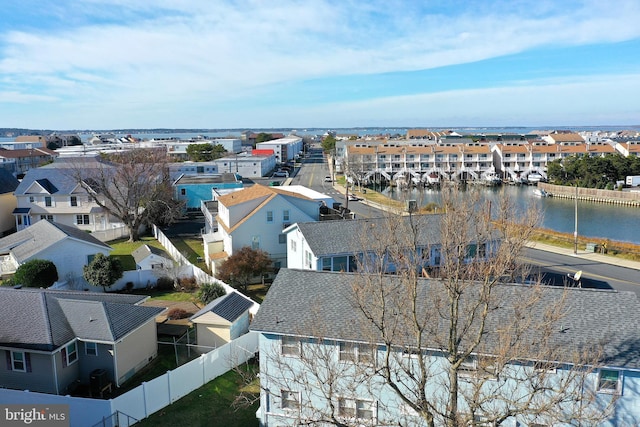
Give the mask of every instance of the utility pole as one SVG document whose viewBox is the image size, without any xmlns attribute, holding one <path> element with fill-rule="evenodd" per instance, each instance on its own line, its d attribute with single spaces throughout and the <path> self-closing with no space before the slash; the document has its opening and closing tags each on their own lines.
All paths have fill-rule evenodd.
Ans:
<svg viewBox="0 0 640 427">
<path fill-rule="evenodd" d="M 576 214 L 574 215 L 575 219 L 574 224 L 574 255 L 577 255 L 578 241 L 578 185 L 576 181 L 575 186 L 574 212 Z"/>
</svg>

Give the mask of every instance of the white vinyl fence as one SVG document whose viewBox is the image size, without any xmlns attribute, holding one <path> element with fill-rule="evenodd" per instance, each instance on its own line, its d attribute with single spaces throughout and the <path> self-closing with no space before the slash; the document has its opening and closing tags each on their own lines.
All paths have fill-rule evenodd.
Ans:
<svg viewBox="0 0 640 427">
<path fill-rule="evenodd" d="M 128 427 L 169 405 L 214 379 L 247 361 L 258 352 L 258 333 L 250 332 L 165 374 L 141 385 L 120 396 L 109 400 L 99 400 L 4 389 L 0 389 L 0 401 L 4 404 L 68 404 L 70 409 L 70 427 L 95 427 L 99 426 L 110 427 Z"/>
</svg>

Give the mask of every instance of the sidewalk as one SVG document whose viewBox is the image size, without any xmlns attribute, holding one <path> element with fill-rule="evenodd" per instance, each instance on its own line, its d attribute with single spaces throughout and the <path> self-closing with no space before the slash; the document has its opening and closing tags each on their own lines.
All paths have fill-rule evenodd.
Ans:
<svg viewBox="0 0 640 427">
<path fill-rule="evenodd" d="M 627 260 L 623 258 L 613 256 L 604 254 L 587 252 L 579 249 L 575 256 L 572 248 L 564 248 L 537 242 L 529 242 L 527 245 L 528 247 L 549 252 L 570 256 L 574 256 L 582 259 L 589 260 L 594 262 L 611 264 L 632 269 L 640 270 L 640 262 L 636 261 Z"/>
</svg>

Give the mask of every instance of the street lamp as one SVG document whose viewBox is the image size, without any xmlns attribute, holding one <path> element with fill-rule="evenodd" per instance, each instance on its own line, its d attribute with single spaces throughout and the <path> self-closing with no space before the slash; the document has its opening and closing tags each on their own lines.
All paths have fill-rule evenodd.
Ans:
<svg viewBox="0 0 640 427">
<path fill-rule="evenodd" d="M 575 188 L 574 211 L 574 219 L 575 217 L 574 226 L 574 255 L 577 255 L 578 241 L 578 185 L 576 180 L 575 184 Z"/>
</svg>

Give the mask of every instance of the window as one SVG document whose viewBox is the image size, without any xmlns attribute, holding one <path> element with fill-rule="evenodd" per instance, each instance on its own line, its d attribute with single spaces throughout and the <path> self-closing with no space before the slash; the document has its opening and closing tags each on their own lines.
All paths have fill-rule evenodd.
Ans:
<svg viewBox="0 0 640 427">
<path fill-rule="evenodd" d="M 534 370 L 538 372 L 555 373 L 556 373 L 557 369 L 557 365 L 554 363 L 550 362 L 536 361 L 538 362 L 534 362 Z"/>
<path fill-rule="evenodd" d="M 34 196 L 29 196 L 29 201 L 30 203 L 34 203 L 35 199 Z"/>
<path fill-rule="evenodd" d="M 376 413 L 376 404 L 374 401 L 357 399 L 339 398 L 338 401 L 338 415 L 345 418 L 355 418 L 363 420 L 374 420 Z"/>
<path fill-rule="evenodd" d="M 402 351 L 402 357 L 409 357 L 415 359 L 419 358 L 422 351 L 418 348 L 403 348 Z"/>
<path fill-rule="evenodd" d="M 43 220 L 47 220 L 52 221 L 54 220 L 54 216 L 52 215 L 40 215 L 40 219 Z"/>
<path fill-rule="evenodd" d="M 348 271 L 347 266 L 347 256 L 339 256 L 334 258 L 333 262 L 334 266 L 333 267 L 333 271 L 340 271 L 344 272 Z"/>
<path fill-rule="evenodd" d="M 76 215 L 76 224 L 79 225 L 86 225 L 90 224 L 90 216 L 88 215 Z"/>
<path fill-rule="evenodd" d="M 339 345 L 339 360 L 342 361 L 356 362 L 368 365 L 373 365 L 375 358 L 373 346 L 368 344 L 340 342 Z"/>
<path fill-rule="evenodd" d="M 10 351 L 10 364 L 11 370 L 16 371 L 23 372 L 27 372 L 27 365 L 25 353 L 16 351 Z"/>
<path fill-rule="evenodd" d="M 288 210 L 284 210 L 283 213 L 283 221 L 288 222 L 290 219 L 290 211 Z"/>
<path fill-rule="evenodd" d="M 279 239 L 279 243 L 282 244 L 286 244 L 286 234 L 281 233 L 278 237 Z"/>
<path fill-rule="evenodd" d="M 180 194 L 183 196 L 186 195 L 186 190 L 185 188 L 181 188 L 180 190 Z"/>
<path fill-rule="evenodd" d="M 312 256 L 311 252 L 307 251 L 305 251 L 306 257 L 306 266 L 309 268 L 313 267 L 312 266 Z"/>
<path fill-rule="evenodd" d="M 352 255 L 348 257 L 348 264 L 349 272 L 353 272 L 357 271 L 358 261 L 357 261 L 355 256 Z"/>
<path fill-rule="evenodd" d="M 300 356 L 301 350 L 300 352 L 301 345 L 300 341 L 295 337 L 283 336 L 281 342 L 281 350 L 283 355 L 294 356 Z"/>
<path fill-rule="evenodd" d="M 45 196 L 45 206 L 50 207 L 52 206 L 52 198 L 49 196 Z"/>
<path fill-rule="evenodd" d="M 356 413 L 356 403 L 354 399 L 339 398 L 338 401 L 338 415 L 347 418 L 351 418 L 355 417 Z"/>
<path fill-rule="evenodd" d="M 266 214 L 267 218 L 267 222 L 271 223 L 272 221 L 273 223 L 273 211 L 267 211 Z"/>
<path fill-rule="evenodd" d="M 598 378 L 597 391 L 605 393 L 618 394 L 620 393 L 622 384 L 620 371 L 607 369 L 601 369 L 599 373 Z"/>
<path fill-rule="evenodd" d="M 77 361 L 78 357 L 77 350 L 77 345 L 75 341 L 62 349 L 63 368 L 70 365 Z"/>
<path fill-rule="evenodd" d="M 86 342 L 85 345 L 85 351 L 86 355 L 93 356 L 97 356 L 97 343 L 93 342 Z"/>
<path fill-rule="evenodd" d="M 70 206 L 78 206 L 77 200 L 77 196 L 70 196 Z"/>
<path fill-rule="evenodd" d="M 295 391 L 285 390 L 281 390 L 281 405 L 283 409 L 287 409 L 292 410 L 299 409 L 300 405 L 300 398 L 299 393 Z"/>
<path fill-rule="evenodd" d="M 256 250 L 260 248 L 260 236 L 252 236 L 252 241 L 251 239 L 252 245 L 252 249 Z"/>
<path fill-rule="evenodd" d="M 294 252 L 298 251 L 297 250 L 297 242 L 295 240 L 291 240 L 290 245 L 291 250 Z"/>
<path fill-rule="evenodd" d="M 463 376 L 470 376 L 474 375 L 477 371 L 477 360 L 474 356 L 470 356 L 461 362 L 458 373 Z"/>
<path fill-rule="evenodd" d="M 353 343 L 339 342 L 339 361 L 345 361 L 356 362 L 356 345 Z"/>
<path fill-rule="evenodd" d="M 356 417 L 359 419 L 363 419 L 370 420 L 374 419 L 375 415 L 375 402 L 367 400 L 356 400 Z"/>
</svg>

